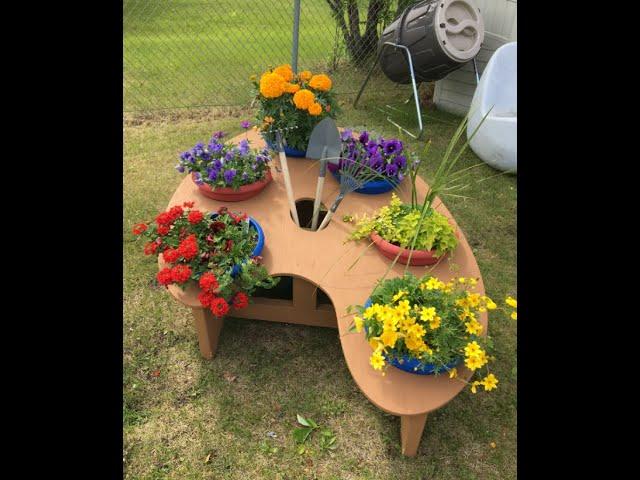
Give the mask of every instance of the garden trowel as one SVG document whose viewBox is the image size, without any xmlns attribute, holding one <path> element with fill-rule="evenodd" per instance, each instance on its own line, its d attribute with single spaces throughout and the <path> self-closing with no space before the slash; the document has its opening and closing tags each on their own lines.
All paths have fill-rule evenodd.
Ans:
<svg viewBox="0 0 640 480">
<path fill-rule="evenodd" d="M 327 161 L 338 164 L 341 151 L 341 141 L 339 132 L 334 120 L 330 117 L 326 117 L 315 126 L 311 133 L 306 154 L 306 158 L 317 159 L 320 161 L 320 167 L 313 210 L 311 230 L 316 230 L 319 216 L 322 195 L 327 168 Z"/>
</svg>

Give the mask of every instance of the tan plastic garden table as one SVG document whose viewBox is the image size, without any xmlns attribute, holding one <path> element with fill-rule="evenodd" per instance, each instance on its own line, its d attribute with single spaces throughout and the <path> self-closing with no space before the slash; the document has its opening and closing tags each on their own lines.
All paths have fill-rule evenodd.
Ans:
<svg viewBox="0 0 640 480">
<path fill-rule="evenodd" d="M 275 167 L 279 162 L 275 156 L 272 171 L 274 180 L 257 196 L 245 201 L 228 203 L 213 200 L 201 195 L 189 175 L 185 177 L 170 200 L 169 206 L 193 200 L 197 209 L 215 211 L 224 204 L 233 210 L 246 212 L 260 223 L 265 235 L 264 264 L 272 275 L 293 277 L 293 300 L 257 298 L 246 309 L 230 311 L 228 316 L 325 327 L 337 328 L 345 361 L 354 380 L 366 397 L 380 409 L 401 418 L 401 446 L 404 455 L 414 456 L 418 448 L 428 413 L 446 404 L 464 388 L 465 384 L 444 374 L 439 376 L 410 374 L 393 367 L 388 368 L 385 376 L 371 367 L 368 361 L 372 351 L 363 333 L 349 333 L 352 317 L 345 314 L 349 305 L 363 304 L 370 294 L 376 282 L 388 268 L 390 261 L 373 247 L 369 248 L 352 269 L 347 269 L 366 246 L 365 242 L 343 244 L 354 225 L 342 221 L 343 214 L 370 213 L 389 202 L 391 193 L 372 195 L 354 193 L 346 196 L 335 216 L 325 229 L 315 232 L 299 228 L 291 218 L 282 175 Z M 171 285 L 168 290 L 177 300 L 192 309 L 202 356 L 209 359 L 215 355 L 223 320 L 214 318 L 208 309 L 203 309 L 197 299 L 198 287 L 194 285 L 185 291 Z M 465 236 L 460 231 L 459 244 L 449 261 L 442 261 L 430 273 L 445 281 L 458 276 L 478 278 L 477 292 L 484 294 L 484 285 L 476 262 Z M 296 199 L 314 199 L 318 170 L 317 163 L 309 159 L 290 158 L 288 162 Z M 338 182 L 328 174 L 323 195 L 323 205 L 330 206 L 337 194 Z M 411 187 L 408 177 L 397 192 L 401 199 L 409 202 Z M 316 303 L 316 286 L 323 290 L 334 305 Z M 247 133 L 253 147 L 262 148 L 265 142 L 255 131 Z M 418 196 L 423 199 L 427 189 L 425 182 L 417 178 Z M 387 278 L 403 275 L 405 266 L 397 264 Z M 443 204 L 437 199 L 435 203 L 437 210 L 455 222 Z M 421 277 L 430 267 L 409 267 L 412 273 Z M 458 376 L 467 380 L 472 373 L 461 365 Z M 479 319 L 486 333 L 488 320 L 485 312 Z M 245 138 L 245 133 L 232 139 L 236 143 Z"/>
</svg>

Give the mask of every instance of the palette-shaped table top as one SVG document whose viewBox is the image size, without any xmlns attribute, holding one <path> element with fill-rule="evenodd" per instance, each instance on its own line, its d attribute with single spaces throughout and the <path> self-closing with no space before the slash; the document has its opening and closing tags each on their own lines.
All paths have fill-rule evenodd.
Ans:
<svg viewBox="0 0 640 480">
<path fill-rule="evenodd" d="M 369 400 L 379 408 L 394 415 L 416 415 L 426 413 L 443 406 L 462 390 L 466 384 L 445 374 L 436 376 L 411 374 L 392 367 L 387 368 L 385 376 L 371 367 L 369 360 L 372 351 L 363 334 L 348 332 L 353 316 L 345 314 L 349 305 L 363 304 L 370 294 L 377 280 L 383 276 L 391 262 L 374 247 L 369 248 L 353 266 L 352 265 L 369 243 L 364 241 L 344 243 L 354 226 L 341 220 L 344 214 L 369 214 L 388 203 L 392 192 L 375 195 L 353 193 L 346 196 L 329 225 L 321 231 L 312 231 L 299 228 L 291 217 L 282 173 L 274 167 L 279 163 L 276 155 L 272 164 L 273 181 L 257 196 L 245 201 L 228 203 L 212 200 L 202 195 L 189 175 L 184 178 L 170 200 L 169 206 L 194 200 L 196 210 L 215 211 L 223 204 L 233 211 L 244 211 L 259 222 L 265 234 L 265 246 L 262 253 L 264 265 L 272 275 L 299 277 L 319 286 L 328 296 L 336 310 L 339 336 L 345 360 L 353 379 Z M 409 267 L 409 271 L 419 277 L 429 272 L 445 282 L 454 277 L 473 277 L 478 279 L 477 292 L 484 295 L 484 287 L 478 266 L 466 238 L 441 200 L 435 199 L 436 210 L 449 218 L 459 231 L 459 243 L 455 251 L 434 267 Z M 318 169 L 316 160 L 287 157 L 295 199 L 315 197 Z M 171 285 L 168 290 L 178 300 L 189 307 L 199 307 L 197 286 L 184 291 Z M 326 178 L 322 201 L 329 208 L 337 195 L 339 184 L 329 172 Z M 253 148 L 264 148 L 265 142 L 257 132 L 250 131 L 233 138 L 234 143 L 248 137 Z M 407 177 L 395 192 L 404 201 L 410 201 L 411 185 Z M 423 199 L 429 187 L 418 177 L 416 184 L 419 200 Z M 405 270 L 405 265 L 396 264 L 387 277 L 402 276 Z M 460 377 L 468 379 L 472 373 L 462 365 L 458 368 Z M 483 313 L 479 320 L 487 332 L 487 314 Z"/>
</svg>

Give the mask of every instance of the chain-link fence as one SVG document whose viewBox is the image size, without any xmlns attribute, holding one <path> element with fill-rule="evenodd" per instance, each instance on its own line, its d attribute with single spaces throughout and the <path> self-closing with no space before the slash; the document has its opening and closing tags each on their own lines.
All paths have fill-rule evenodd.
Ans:
<svg viewBox="0 0 640 480">
<path fill-rule="evenodd" d="M 415 2 L 408 0 L 124 0 L 124 111 L 133 111 L 247 104 L 250 100 L 250 76 L 282 63 L 293 63 L 295 11 L 299 3 L 298 69 L 330 73 L 337 93 L 352 94 L 357 92 L 369 68 L 374 61 L 379 34 L 404 6 Z M 399 86 L 391 82 L 377 69 L 367 89 L 384 90 L 397 90 Z"/>
</svg>

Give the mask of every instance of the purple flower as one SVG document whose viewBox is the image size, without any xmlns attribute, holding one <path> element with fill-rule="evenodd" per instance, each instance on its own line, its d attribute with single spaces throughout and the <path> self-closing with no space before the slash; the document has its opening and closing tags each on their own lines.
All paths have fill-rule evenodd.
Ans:
<svg viewBox="0 0 640 480">
<path fill-rule="evenodd" d="M 209 180 L 214 181 L 217 179 L 219 172 L 219 170 L 215 168 L 212 168 L 207 170 L 208 172 L 208 176 Z"/>
<path fill-rule="evenodd" d="M 236 174 L 236 170 L 234 169 L 230 169 L 224 172 L 224 178 L 227 185 L 230 185 L 232 182 Z"/>
<path fill-rule="evenodd" d="M 216 139 L 220 139 L 225 135 L 224 132 L 220 131 L 213 133 L 212 138 Z"/>
<path fill-rule="evenodd" d="M 244 156 L 248 155 L 250 151 L 249 143 L 246 139 L 241 141 L 240 141 L 239 145 L 240 153 L 243 157 Z"/>
<path fill-rule="evenodd" d="M 381 167 L 383 163 L 382 155 L 378 152 L 374 152 L 376 153 L 372 154 L 370 159 L 369 160 L 369 166 L 373 169 L 377 169 Z"/>
<path fill-rule="evenodd" d="M 195 159 L 194 160 L 192 154 L 190 151 L 186 151 L 180 154 L 180 159 L 186 162 L 194 163 Z"/>
<path fill-rule="evenodd" d="M 402 181 L 404 177 L 404 175 L 399 171 L 397 175 L 398 179 L 398 181 Z"/>
<path fill-rule="evenodd" d="M 233 159 L 235 155 L 236 152 L 235 149 L 233 150 L 231 150 L 226 153 L 224 158 L 225 158 L 226 161 L 229 161 Z"/>
<path fill-rule="evenodd" d="M 384 142 L 383 145 L 384 152 L 388 155 L 395 154 L 393 153 L 398 154 L 402 151 L 403 147 L 402 143 L 399 140 L 395 139 L 391 139 L 391 140 Z"/>
<path fill-rule="evenodd" d="M 202 177 L 200 173 L 199 172 L 195 172 L 194 179 L 196 184 L 201 185 L 205 182 L 202 181 Z"/>
<path fill-rule="evenodd" d="M 400 170 L 402 170 L 406 167 L 407 161 L 406 162 L 406 157 L 402 155 L 398 155 L 394 160 Z"/>
<path fill-rule="evenodd" d="M 198 142 L 194 147 L 192 150 L 192 154 L 195 156 L 199 156 L 203 154 L 201 153 L 204 153 L 204 145 L 202 142 Z"/>
<path fill-rule="evenodd" d="M 185 167 L 183 165 L 179 164 L 175 167 L 178 172 L 183 173 L 184 173 L 185 169 Z"/>
<path fill-rule="evenodd" d="M 352 138 L 352 130 L 348 129 L 345 129 L 341 134 L 341 139 L 344 141 L 346 141 Z"/>
<path fill-rule="evenodd" d="M 208 145 L 208 148 L 211 153 L 218 153 L 222 151 L 224 147 L 224 145 L 222 144 L 217 142 L 217 140 L 213 139 L 212 140 Z"/>
<path fill-rule="evenodd" d="M 385 171 L 388 176 L 392 177 L 396 175 L 398 171 L 398 168 L 396 164 L 391 163 L 386 165 L 386 169 Z"/>
<path fill-rule="evenodd" d="M 247 180 L 249 175 L 248 174 L 247 172 L 243 172 L 242 176 L 242 180 L 245 181 Z"/>
<path fill-rule="evenodd" d="M 222 161 L 219 159 L 214 159 L 214 160 L 211 164 L 211 165 L 214 169 L 219 170 L 222 168 Z"/>
<path fill-rule="evenodd" d="M 360 134 L 359 139 L 360 143 L 364 144 L 363 145 L 368 143 L 369 139 L 369 135 L 367 131 L 364 131 Z"/>
<path fill-rule="evenodd" d="M 245 129 L 249 129 L 251 125 L 250 121 L 244 120 L 246 121 L 242 121 L 240 125 L 241 125 L 241 127 Z"/>
</svg>

